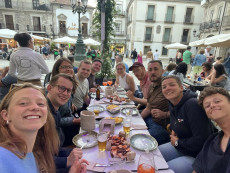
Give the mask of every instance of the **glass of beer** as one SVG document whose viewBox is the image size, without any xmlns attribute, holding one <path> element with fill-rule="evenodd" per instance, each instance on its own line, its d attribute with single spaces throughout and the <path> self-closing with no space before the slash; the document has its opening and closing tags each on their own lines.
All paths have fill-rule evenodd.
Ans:
<svg viewBox="0 0 230 173">
<path fill-rule="evenodd" d="M 131 118 L 130 117 L 126 117 L 123 121 L 123 129 L 126 134 L 129 134 L 130 132 L 131 122 Z"/>
<path fill-rule="evenodd" d="M 101 152 L 105 151 L 106 147 L 106 146 L 108 135 L 106 132 L 99 132 L 97 136 L 98 144 L 99 151 L 103 151 Z"/>
<path fill-rule="evenodd" d="M 139 158 L 138 164 L 137 173 L 155 173 L 155 166 L 154 157 L 152 153 L 143 153 Z"/>
</svg>

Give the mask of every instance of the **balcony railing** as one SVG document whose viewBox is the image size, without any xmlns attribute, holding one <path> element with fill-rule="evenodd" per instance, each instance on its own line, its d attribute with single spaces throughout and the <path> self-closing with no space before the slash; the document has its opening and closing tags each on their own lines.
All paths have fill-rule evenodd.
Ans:
<svg viewBox="0 0 230 173">
<path fill-rule="evenodd" d="M 150 18 L 146 17 L 146 22 L 155 22 L 156 20 L 156 13 L 154 13 L 152 18 Z"/>
<path fill-rule="evenodd" d="M 185 14 L 184 20 L 184 24 L 193 24 L 194 20 L 194 16 L 192 15 L 186 16 Z"/>
<path fill-rule="evenodd" d="M 46 28 L 45 25 L 42 27 L 38 25 L 27 25 L 27 31 L 33 31 L 46 32 Z"/>
<path fill-rule="evenodd" d="M 119 11 L 121 10 L 117 11 L 116 15 L 126 16 L 124 15 L 126 15 L 126 12 L 124 11 Z"/>
<path fill-rule="evenodd" d="M 49 9 L 48 5 L 44 4 L 42 5 L 40 5 L 36 7 L 34 5 L 33 9 L 35 10 L 39 10 L 50 11 L 50 7 Z"/>
<path fill-rule="evenodd" d="M 172 37 L 171 35 L 168 37 L 163 36 L 162 42 L 165 43 L 171 43 Z"/>
<path fill-rule="evenodd" d="M 172 15 L 166 14 L 165 17 L 165 23 L 174 23 L 175 19 L 175 15 L 174 14 Z"/>
<path fill-rule="evenodd" d="M 125 34 L 124 31 L 115 31 L 115 35 L 120 35 L 121 36 Z"/>
<path fill-rule="evenodd" d="M 152 41 L 152 34 L 145 34 L 145 40 L 143 41 Z"/>
</svg>

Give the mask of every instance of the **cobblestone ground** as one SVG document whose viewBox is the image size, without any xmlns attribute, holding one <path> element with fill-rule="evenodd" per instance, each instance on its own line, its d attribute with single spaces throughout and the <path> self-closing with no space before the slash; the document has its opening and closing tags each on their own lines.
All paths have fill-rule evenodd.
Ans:
<svg viewBox="0 0 230 173">
<path fill-rule="evenodd" d="M 55 62 L 53 56 L 53 54 L 50 59 L 51 60 L 45 60 L 47 64 L 50 71 L 51 71 Z M 9 65 L 9 61 L 1 59 L 0 60 L 0 68 L 3 68 Z M 124 62 L 130 67 L 132 64 L 132 60 L 129 58 L 124 58 Z M 143 63 L 146 69 L 147 69 L 147 62 L 145 58 L 143 58 Z M 134 77 L 135 83 L 137 83 L 139 86 L 139 82 L 133 74 L 134 73 L 130 72 Z M 168 64 L 168 61 L 164 60 L 163 63 L 163 64 L 165 68 Z M 42 78 L 43 81 L 45 76 L 45 75 L 43 75 Z"/>
</svg>

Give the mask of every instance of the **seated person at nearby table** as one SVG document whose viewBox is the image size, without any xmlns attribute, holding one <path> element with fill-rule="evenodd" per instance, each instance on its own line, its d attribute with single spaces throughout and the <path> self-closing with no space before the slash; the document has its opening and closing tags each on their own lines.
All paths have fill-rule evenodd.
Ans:
<svg viewBox="0 0 230 173">
<path fill-rule="evenodd" d="M 170 72 L 174 70 L 175 70 L 175 69 L 177 65 L 174 63 L 170 63 L 166 68 L 166 69 L 163 75 L 164 77 L 169 75 Z"/>
<path fill-rule="evenodd" d="M 134 81 L 134 79 L 130 74 L 126 73 L 125 68 L 125 67 L 124 63 L 120 62 L 121 63 L 116 64 L 116 78 L 115 87 L 121 86 L 119 87 L 121 87 L 127 91 L 129 90 L 133 92 L 134 94 L 137 89 L 138 91 L 138 88 Z"/>
<path fill-rule="evenodd" d="M 58 152 L 59 139 L 57 133 L 55 129 L 55 123 L 53 118 L 49 111 L 44 93 L 42 90 L 36 87 L 31 84 L 26 83 L 26 84 L 13 88 L 5 97 L 2 101 L 0 108 L 0 155 L 0 172 L 8 173 L 17 172 L 29 172 L 33 173 L 44 172 L 55 172 L 55 166 L 53 158 L 54 154 Z"/>
<path fill-rule="evenodd" d="M 117 65 L 119 62 L 122 62 L 124 63 L 125 67 L 126 74 L 127 73 L 129 73 L 129 68 L 127 64 L 125 63 L 123 61 L 123 55 L 118 55 L 120 54 L 116 55 L 115 60 Z"/>
<path fill-rule="evenodd" d="M 214 134 L 207 139 L 201 151 L 196 158 L 193 165 L 194 173 L 230 173 L 230 139 L 230 97 L 229 92 L 222 88 L 212 87 L 206 87 L 201 93 L 199 97 L 199 102 L 203 107 L 208 117 L 212 120 L 217 123 L 217 124 L 222 130 L 219 132 Z"/>
<path fill-rule="evenodd" d="M 226 90 L 230 90 L 230 81 L 223 65 L 221 64 L 215 64 L 213 69 L 212 70 L 211 74 L 206 78 L 209 79 L 210 79 L 211 85 L 217 87 L 222 87 L 226 89 Z"/>
<path fill-rule="evenodd" d="M 175 70 L 174 70 L 169 73 L 169 75 L 173 75 L 179 77 L 182 83 L 183 83 L 184 79 L 185 78 L 186 78 L 187 69 L 188 67 L 186 63 L 182 62 L 178 64 Z"/>
<path fill-rule="evenodd" d="M 159 146 L 159 149 L 164 157 L 168 164 L 170 169 L 177 173 L 191 173 L 193 169 L 192 168 L 192 164 L 195 159 L 196 155 L 200 152 L 206 139 L 213 133 L 213 127 L 210 121 L 207 117 L 204 111 L 197 101 L 197 95 L 189 90 L 184 90 L 180 79 L 175 76 L 168 76 L 162 79 L 162 91 L 164 96 L 169 100 L 170 122 L 170 128 L 172 132 L 170 136 L 171 142 Z"/>
<path fill-rule="evenodd" d="M 200 74 L 201 78 L 203 79 L 207 78 L 210 74 L 212 69 L 212 64 L 209 62 L 204 62 L 202 65 L 202 72 Z"/>
<path fill-rule="evenodd" d="M 73 87 L 74 81 L 72 77 L 68 75 L 60 73 L 52 77 L 50 82 L 48 86 L 47 87 L 48 92 L 47 97 L 48 105 L 53 116 L 55 120 L 56 125 L 56 129 L 58 133 L 60 141 L 60 147 L 62 147 L 65 141 L 66 136 L 64 135 L 63 130 L 61 124 L 61 117 L 59 109 L 61 105 L 62 107 L 68 101 L 71 96 L 71 93 L 73 93 Z M 60 148 L 59 155 L 55 159 L 56 166 L 59 172 L 66 172 L 73 163 L 76 158 L 81 158 L 82 156 L 82 152 L 81 150 L 76 148 L 72 150 L 73 149 L 68 149 Z"/>
<path fill-rule="evenodd" d="M 78 69 L 78 73 L 75 76 L 78 83 L 78 86 L 75 92 L 73 99 L 73 103 L 75 107 L 75 111 L 80 115 L 80 113 L 82 110 L 86 110 L 86 108 L 89 104 L 90 103 L 90 99 L 88 95 L 89 91 L 89 83 L 87 79 L 89 76 L 91 72 L 92 65 L 90 61 L 86 60 L 82 60 L 84 61 L 81 61 Z"/>
<path fill-rule="evenodd" d="M 11 84 L 17 83 L 17 78 L 10 76 L 12 75 L 7 74 L 9 69 L 9 67 L 5 67 L 2 74 L 1 73 L 0 80 L 0 103 L 1 101 L 8 92 L 10 88 Z"/>
<path fill-rule="evenodd" d="M 142 91 L 143 95 L 143 98 L 139 98 L 135 96 L 135 92 L 134 94 L 131 90 L 127 91 L 127 94 L 126 94 L 129 98 L 131 100 L 144 106 L 144 108 L 147 104 L 147 99 L 149 86 L 150 86 L 152 82 L 151 82 L 149 78 L 148 73 L 145 69 L 145 68 L 142 63 L 138 62 L 135 62 L 129 69 L 130 71 L 134 71 L 133 72 L 136 77 L 140 82 L 140 87 Z M 140 108 L 140 107 L 141 106 L 137 107 Z M 144 109 L 143 107 L 142 109 Z"/>
<path fill-rule="evenodd" d="M 95 77 L 96 73 L 97 73 L 101 70 L 102 62 L 102 61 L 98 59 L 94 59 L 92 63 L 91 73 L 90 74 L 88 78 L 87 77 L 89 84 L 89 91 L 91 92 L 95 92 L 96 90 Z"/>
</svg>

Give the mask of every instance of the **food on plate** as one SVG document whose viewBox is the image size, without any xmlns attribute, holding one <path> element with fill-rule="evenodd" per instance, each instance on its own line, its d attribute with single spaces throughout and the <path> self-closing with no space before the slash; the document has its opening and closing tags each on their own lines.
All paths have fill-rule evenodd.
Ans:
<svg viewBox="0 0 230 173">
<path fill-rule="evenodd" d="M 108 108 L 106 109 L 110 110 L 120 107 L 117 105 L 112 104 L 106 107 Z"/>
<path fill-rule="evenodd" d="M 122 122 L 123 120 L 123 118 L 121 117 L 107 117 L 104 119 L 114 119 L 115 120 L 115 124 L 118 124 Z"/>
<path fill-rule="evenodd" d="M 111 142 L 111 156 L 115 158 L 123 158 L 121 159 L 127 158 L 127 153 L 131 151 L 130 149 L 130 145 L 129 142 L 126 141 L 125 137 L 122 137 L 115 135 L 109 137 L 109 141 Z"/>
</svg>

